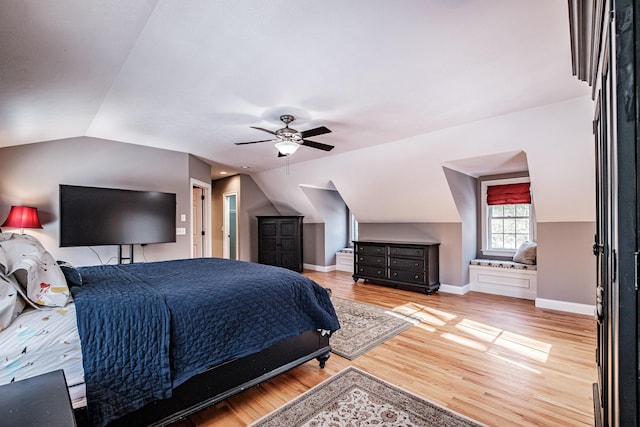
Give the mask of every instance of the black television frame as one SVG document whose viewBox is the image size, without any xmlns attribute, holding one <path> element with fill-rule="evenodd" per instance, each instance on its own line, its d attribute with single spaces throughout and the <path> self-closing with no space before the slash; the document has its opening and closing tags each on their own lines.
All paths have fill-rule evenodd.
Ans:
<svg viewBox="0 0 640 427">
<path fill-rule="evenodd" d="M 113 188 L 59 184 L 59 246 L 65 247 L 119 245 L 119 261 L 126 259 L 133 263 L 133 245 L 138 244 L 142 245 L 160 243 L 176 243 L 176 226 L 177 198 L 175 193 L 171 193 Z M 130 258 L 122 258 L 122 245 L 130 245 Z"/>
</svg>

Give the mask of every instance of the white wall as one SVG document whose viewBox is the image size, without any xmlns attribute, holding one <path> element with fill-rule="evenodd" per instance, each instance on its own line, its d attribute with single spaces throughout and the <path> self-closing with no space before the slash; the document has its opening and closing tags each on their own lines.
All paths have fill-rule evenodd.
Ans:
<svg viewBox="0 0 640 427">
<path fill-rule="evenodd" d="M 360 239 L 433 240 L 440 242 L 440 278 L 442 283 L 457 286 L 468 284 L 468 260 L 473 254 L 476 236 L 474 204 L 465 199 L 455 200 L 450 187 L 451 182 L 472 193 L 472 184 L 452 171 L 446 176 L 443 166 L 454 163 L 470 165 L 465 159 L 479 158 L 507 152 L 525 152 L 536 211 L 539 244 L 538 297 L 580 303 L 591 304 L 594 300 L 592 277 L 595 261 L 588 256 L 595 218 L 594 145 L 591 127 L 593 103 L 588 96 L 521 111 L 386 144 L 291 165 L 288 176 L 283 169 L 276 169 L 252 175 L 268 197 L 279 201 L 308 218 L 318 216 L 298 185 L 325 187 L 327 182 L 333 183 L 360 223 Z"/>
<path fill-rule="evenodd" d="M 271 201 L 285 204 L 311 222 L 321 221 L 298 185 L 324 187 L 331 181 L 360 222 L 461 222 L 442 167 L 446 162 L 519 150 L 526 153 L 539 222 L 595 221 L 594 146 L 591 126 L 593 103 L 586 97 L 522 111 L 377 146 L 335 155 L 330 154 L 320 159 L 291 165 L 289 174 L 282 168 L 251 175 Z"/>
</svg>

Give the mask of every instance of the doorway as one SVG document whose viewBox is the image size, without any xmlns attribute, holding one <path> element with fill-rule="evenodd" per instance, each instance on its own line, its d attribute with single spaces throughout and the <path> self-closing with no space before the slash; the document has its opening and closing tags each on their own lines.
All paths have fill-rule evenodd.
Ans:
<svg viewBox="0 0 640 427">
<path fill-rule="evenodd" d="M 191 185 L 192 189 L 191 196 L 191 257 L 196 258 L 209 257 L 211 254 L 211 246 L 210 231 L 209 231 L 211 220 L 210 205 L 211 189 L 211 185 L 191 178 Z"/>
<path fill-rule="evenodd" d="M 224 199 L 223 238 L 223 258 L 237 260 L 238 258 L 238 247 L 237 243 L 238 237 L 238 218 L 237 193 L 226 193 L 223 195 Z"/>
</svg>

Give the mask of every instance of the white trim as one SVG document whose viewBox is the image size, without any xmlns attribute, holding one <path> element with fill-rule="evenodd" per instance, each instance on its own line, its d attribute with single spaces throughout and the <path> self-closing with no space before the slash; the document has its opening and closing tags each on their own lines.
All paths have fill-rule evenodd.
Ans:
<svg viewBox="0 0 640 427">
<path fill-rule="evenodd" d="M 556 300 L 552 300 L 540 298 L 536 298 L 535 303 L 536 308 L 542 308 L 555 310 L 569 312 L 577 314 L 589 315 L 593 316 L 595 312 L 595 305 L 584 304 L 562 301 Z"/>
<path fill-rule="evenodd" d="M 212 252 L 211 218 L 211 183 L 207 183 L 190 177 L 190 185 L 189 189 L 190 199 L 189 209 L 190 213 L 189 220 L 190 218 L 190 230 L 189 234 L 190 242 L 190 249 L 189 249 L 192 259 L 194 257 L 193 248 L 193 233 L 192 229 L 193 225 L 193 187 L 196 187 L 204 189 L 204 197 L 205 197 L 203 210 L 203 216 L 204 220 L 203 229 L 205 233 L 205 246 L 203 249 L 203 257 L 210 257 Z"/>
<path fill-rule="evenodd" d="M 314 189 L 325 190 L 329 191 L 333 191 L 338 192 L 338 190 L 334 187 L 326 187 L 314 185 L 306 184 L 298 184 L 299 187 Z"/>
<path fill-rule="evenodd" d="M 483 256 L 504 257 L 513 258 L 517 251 L 517 249 L 482 249 L 481 251 Z"/>
<path fill-rule="evenodd" d="M 462 286 L 457 286 L 444 284 L 440 284 L 439 291 L 440 292 L 455 294 L 460 295 L 464 295 L 470 291 L 471 289 L 471 285 L 469 284 Z"/>
<path fill-rule="evenodd" d="M 353 251 L 348 252 L 344 252 L 338 251 L 336 254 L 336 261 L 335 270 L 349 272 L 353 275 L 354 263 L 354 256 Z"/>
<path fill-rule="evenodd" d="M 325 266 L 321 266 L 310 264 L 303 263 L 303 269 L 321 272 L 329 272 L 337 270 L 335 265 Z"/>
<path fill-rule="evenodd" d="M 469 265 L 469 278 L 472 291 L 533 300 L 537 297 L 537 271 L 531 270 L 518 269 L 475 265 Z"/>
</svg>

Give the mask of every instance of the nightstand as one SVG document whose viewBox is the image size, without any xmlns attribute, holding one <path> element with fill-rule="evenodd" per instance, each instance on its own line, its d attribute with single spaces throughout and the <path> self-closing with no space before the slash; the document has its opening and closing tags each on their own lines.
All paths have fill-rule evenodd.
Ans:
<svg viewBox="0 0 640 427">
<path fill-rule="evenodd" d="M 44 426 L 61 427 L 76 426 L 74 415 L 63 370 L 58 370 L 5 385 L 0 386 L 0 426 L 40 427 Z"/>
</svg>

